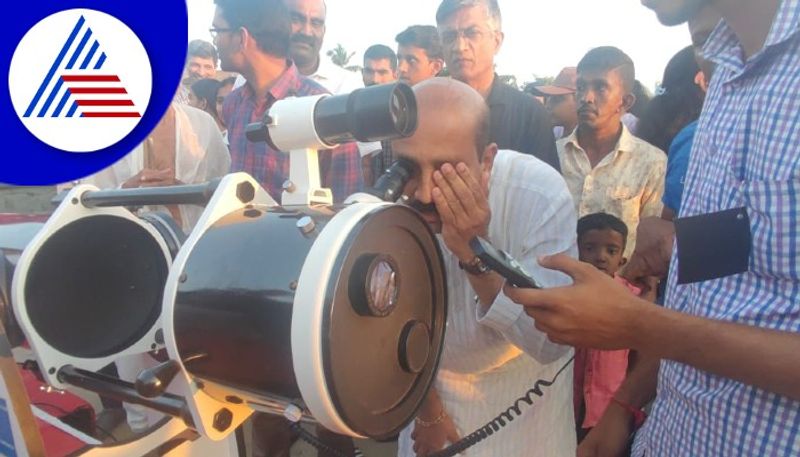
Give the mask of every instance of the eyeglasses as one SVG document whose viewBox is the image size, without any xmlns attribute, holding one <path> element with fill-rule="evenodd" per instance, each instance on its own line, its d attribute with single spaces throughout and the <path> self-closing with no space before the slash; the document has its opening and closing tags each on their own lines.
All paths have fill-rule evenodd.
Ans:
<svg viewBox="0 0 800 457">
<path fill-rule="evenodd" d="M 230 28 L 219 28 L 213 27 L 209 29 L 210 36 L 211 34 L 212 39 L 215 39 L 218 35 L 219 33 L 230 32 L 236 31 L 238 29 Z"/>
<path fill-rule="evenodd" d="M 470 28 L 458 30 L 446 30 L 442 32 L 440 36 L 443 44 L 449 45 L 454 43 L 462 36 L 468 41 L 474 43 L 481 41 L 486 36 L 494 32 L 494 30 L 490 29 L 485 30 L 478 27 L 470 27 Z"/>
</svg>

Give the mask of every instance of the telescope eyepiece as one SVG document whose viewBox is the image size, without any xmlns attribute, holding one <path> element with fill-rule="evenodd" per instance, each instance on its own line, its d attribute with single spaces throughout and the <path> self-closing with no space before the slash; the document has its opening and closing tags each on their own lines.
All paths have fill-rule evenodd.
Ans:
<svg viewBox="0 0 800 457">
<path fill-rule="evenodd" d="M 388 169 L 377 180 L 375 184 L 371 189 L 367 190 L 368 193 L 388 202 L 396 202 L 400 197 L 404 188 L 413 175 L 416 169 L 416 164 L 410 160 L 405 158 L 399 158 L 390 165 Z"/>
</svg>

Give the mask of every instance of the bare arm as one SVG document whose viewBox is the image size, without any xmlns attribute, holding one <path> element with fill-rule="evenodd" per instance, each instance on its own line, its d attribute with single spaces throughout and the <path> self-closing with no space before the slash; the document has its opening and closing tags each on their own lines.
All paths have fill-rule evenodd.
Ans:
<svg viewBox="0 0 800 457">
<path fill-rule="evenodd" d="M 649 335 L 636 345 L 659 354 L 663 358 L 678 361 L 712 373 L 758 387 L 800 401 L 800 334 L 770 330 L 750 326 L 695 317 L 662 308 L 655 307 L 647 313 L 652 321 L 643 325 L 641 336 Z"/>
<path fill-rule="evenodd" d="M 621 456 L 626 449 L 629 436 L 634 430 L 634 419 L 631 413 L 613 401 L 606 410 L 598 423 L 580 444 L 577 453 L 578 457 L 600 457 Z M 660 361 L 653 357 L 640 354 L 631 362 L 627 377 L 614 396 L 617 400 L 638 409 L 642 407 L 655 398 L 658 368 Z"/>
<path fill-rule="evenodd" d="M 574 278 L 574 286 L 545 290 L 517 289 L 506 287 L 505 293 L 515 301 L 526 306 L 526 312 L 536 320 L 536 326 L 555 341 L 582 347 L 606 349 L 631 348 L 658 358 L 669 359 L 789 397 L 800 401 L 800 334 L 771 330 L 691 316 L 657 306 L 630 295 L 626 289 L 588 264 L 579 262 L 566 256 L 553 256 L 542 260 L 542 265 L 562 271 Z"/>
<path fill-rule="evenodd" d="M 414 441 L 413 449 L 417 456 L 425 456 L 431 453 L 442 449 L 446 443 L 454 443 L 460 440 L 460 436 L 452 419 L 446 411 L 435 387 L 431 387 L 418 413 L 411 437 Z"/>
</svg>

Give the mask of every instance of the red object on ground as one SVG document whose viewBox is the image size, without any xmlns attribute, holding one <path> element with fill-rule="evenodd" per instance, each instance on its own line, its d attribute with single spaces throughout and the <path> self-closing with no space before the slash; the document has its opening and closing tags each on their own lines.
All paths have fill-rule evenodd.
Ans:
<svg viewBox="0 0 800 457">
<path fill-rule="evenodd" d="M 47 386 L 36 378 L 34 373 L 26 369 L 19 369 L 32 407 L 36 407 L 57 419 L 64 417 L 84 408 L 90 414 L 91 420 L 90 426 L 94 428 L 94 410 L 88 402 L 74 394 L 65 391 L 61 392 L 53 391 L 49 392 L 42 388 Z M 87 443 L 73 435 L 36 417 L 46 452 L 47 457 L 65 457 L 87 447 Z"/>
<path fill-rule="evenodd" d="M 18 223 L 37 222 L 45 222 L 49 218 L 50 214 L 28 214 L 6 213 L 0 213 L 0 225 L 5 225 Z"/>
</svg>

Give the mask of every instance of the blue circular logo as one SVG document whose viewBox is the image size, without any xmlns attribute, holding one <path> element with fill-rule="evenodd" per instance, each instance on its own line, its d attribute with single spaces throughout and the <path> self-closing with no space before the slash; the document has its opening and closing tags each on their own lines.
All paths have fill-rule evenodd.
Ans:
<svg viewBox="0 0 800 457">
<path fill-rule="evenodd" d="M 182 75 L 186 56 L 188 18 L 184 0 L 121 2 L 82 1 L 50 2 L 35 0 L 3 29 L 2 58 L 8 69 L 8 92 L 3 92 L 2 119 L 10 143 L 0 151 L 0 182 L 19 185 L 50 185 L 78 179 L 110 166 L 142 142 L 158 123 L 174 96 Z"/>
</svg>

